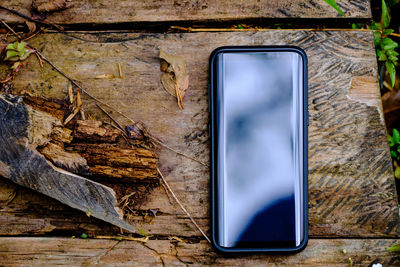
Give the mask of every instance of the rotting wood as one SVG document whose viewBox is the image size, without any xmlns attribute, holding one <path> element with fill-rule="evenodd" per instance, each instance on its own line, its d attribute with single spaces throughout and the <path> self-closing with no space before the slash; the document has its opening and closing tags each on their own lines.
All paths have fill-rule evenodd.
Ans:
<svg viewBox="0 0 400 267">
<path fill-rule="evenodd" d="M 349 257 L 354 262 L 354 266 L 370 266 L 375 263 L 380 263 L 384 266 L 399 266 L 400 260 L 397 253 L 387 252 L 386 248 L 398 242 L 392 239 L 311 239 L 303 252 L 290 255 L 267 255 L 263 254 L 249 255 L 222 255 L 215 252 L 205 240 L 198 243 L 179 242 L 171 237 L 171 240 L 149 240 L 145 243 L 135 241 L 97 240 L 62 238 L 24 238 L 2 237 L 0 241 L 0 262 L 6 266 L 17 266 L 29 264 L 37 266 L 44 265 L 77 265 L 90 266 L 94 265 L 107 266 L 163 266 L 185 266 L 189 265 L 200 266 L 337 266 L 349 266 Z"/>
<path fill-rule="evenodd" d="M 0 95 L 0 145 L 0 175 L 18 184 L 32 189 L 56 199 L 67 205 L 85 212 L 98 218 L 132 232 L 135 228 L 123 220 L 123 212 L 118 208 L 119 189 L 116 194 L 111 188 L 92 181 L 102 177 L 112 183 L 114 178 L 124 178 L 130 181 L 141 180 L 152 180 L 158 182 L 156 165 L 158 156 L 153 152 L 139 147 L 122 147 L 117 142 L 116 133 L 112 134 L 114 128 L 96 121 L 78 121 L 76 129 L 77 136 L 76 141 L 73 137 L 73 131 L 63 127 L 60 120 L 48 113 L 38 110 L 24 103 L 22 98 L 9 95 Z M 33 103 L 42 102 L 41 107 L 48 110 L 62 109 L 60 104 L 28 97 L 27 102 Z M 107 142 L 107 144 L 95 143 L 100 141 Z M 84 175 L 92 180 L 90 180 L 78 175 Z"/>
<path fill-rule="evenodd" d="M 30 41 L 39 48 L 41 43 L 46 43 L 42 53 L 79 81 L 84 81 L 85 87 L 95 96 L 120 109 L 130 117 L 146 122 L 152 134 L 159 137 L 167 144 L 204 162 L 208 160 L 207 66 L 210 53 L 215 47 L 226 45 L 275 45 L 280 44 L 297 45 L 305 49 L 309 59 L 309 108 L 310 112 L 309 157 L 309 190 L 310 235 L 321 237 L 398 237 L 397 207 L 391 161 L 387 144 L 384 124 L 380 115 L 380 107 L 375 100 L 368 105 L 357 98 L 367 94 L 356 93 L 364 82 L 370 85 L 377 73 L 372 33 L 355 31 L 318 32 L 289 30 L 279 31 L 228 33 L 142 34 L 83 34 L 95 42 L 89 43 L 60 34 L 43 34 Z M 55 228 L 75 232 L 84 229 L 88 232 L 106 235 L 119 231 L 88 218 L 85 225 L 85 218 L 68 210 L 69 218 L 48 213 L 48 209 L 58 209 L 62 215 L 63 208 L 45 198 L 41 202 L 39 197 L 25 192 L 26 197 L 18 195 L 0 214 L 0 233 L 6 233 L 14 226 L 13 234 L 25 234 L 29 232 L 46 233 Z M 204 166 L 164 149 L 160 156 L 160 169 L 177 195 L 202 229 L 209 231 L 209 169 Z M 190 220 L 176 207 L 170 204 L 162 188 L 155 188 L 149 195 L 149 200 L 140 206 L 140 210 L 159 209 L 160 213 L 151 220 L 143 220 L 143 216 L 133 215 L 132 220 L 141 223 L 141 228 L 154 235 L 199 236 L 198 232 L 192 228 Z M 176 107 L 176 103 L 161 86 L 158 55 L 160 48 L 171 53 L 182 55 L 186 60 L 191 83 L 184 100 L 185 110 L 181 113 Z M 39 69 L 35 58 L 31 58 L 28 65 L 12 83 L 17 92 L 26 90 L 34 94 L 63 99 L 66 81 L 49 68 Z M 93 79 L 98 74 L 115 72 L 115 62 L 120 62 L 124 70 L 124 79 L 102 80 Z M 92 100 L 85 102 L 86 111 L 98 118 L 106 118 Z M 353 88 L 352 99 L 348 97 L 353 77 L 357 77 L 359 84 Z M 34 212 L 23 206 L 30 201 L 39 205 Z M 124 125 L 130 122 L 114 112 L 113 116 Z M 374 91 L 367 95 L 379 99 L 379 95 Z M 74 226 L 72 218 L 81 223 Z"/>
<path fill-rule="evenodd" d="M 199 1 L 195 0 L 175 1 L 170 0 L 142 1 L 137 0 L 133 1 L 96 1 L 74 0 L 74 6 L 61 12 L 56 12 L 47 16 L 47 20 L 53 23 L 66 24 L 94 24 L 113 23 L 136 22 L 165 22 L 194 21 L 207 20 L 211 21 L 252 19 L 273 18 L 344 18 L 323 0 L 293 0 L 287 1 L 271 0 L 225 1 L 217 0 Z M 337 0 L 337 3 L 346 15 L 346 18 L 371 18 L 371 14 L 370 1 L 359 1 Z M 17 10 L 22 13 L 27 14 L 31 14 L 31 0 L 13 0 L 3 4 L 5 6 Z M 8 22 L 23 22 L 20 18 L 2 11 L 0 11 L 0 18 L 4 18 Z"/>
</svg>

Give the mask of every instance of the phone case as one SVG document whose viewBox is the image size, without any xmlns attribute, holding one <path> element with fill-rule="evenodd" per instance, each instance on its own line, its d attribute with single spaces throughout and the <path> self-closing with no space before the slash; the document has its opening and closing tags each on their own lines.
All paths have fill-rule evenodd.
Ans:
<svg viewBox="0 0 400 267">
<path fill-rule="evenodd" d="M 209 68 L 208 103 L 210 116 L 209 119 L 210 153 L 211 163 L 210 169 L 211 183 L 211 218 L 212 240 L 213 245 L 218 251 L 226 253 L 245 252 L 298 252 L 306 247 L 308 240 L 308 177 L 308 128 L 308 88 L 307 57 L 304 51 L 300 48 L 293 46 L 228 46 L 215 49 L 210 55 Z M 286 247 L 262 248 L 258 247 L 252 248 L 225 248 L 217 244 L 216 237 L 217 225 L 216 227 L 217 214 L 216 181 L 216 165 L 215 167 L 217 153 L 216 134 L 216 114 L 215 110 L 216 98 L 216 80 L 217 82 L 215 61 L 218 54 L 224 52 L 276 52 L 282 52 L 289 51 L 298 53 L 301 57 L 303 61 L 303 128 L 303 142 L 304 146 L 303 153 L 303 190 L 304 238 L 300 245 L 296 247 Z"/>
</svg>

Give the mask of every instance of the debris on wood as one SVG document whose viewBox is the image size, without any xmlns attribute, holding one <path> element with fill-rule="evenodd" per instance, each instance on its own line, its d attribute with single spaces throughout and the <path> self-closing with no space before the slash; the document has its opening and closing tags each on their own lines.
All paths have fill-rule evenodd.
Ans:
<svg viewBox="0 0 400 267">
<path fill-rule="evenodd" d="M 116 78 L 115 75 L 111 74 L 102 74 L 95 77 L 97 79 L 112 79 Z"/>
<path fill-rule="evenodd" d="M 74 110 L 66 119 L 63 124 L 63 125 L 67 125 L 78 113 L 80 110 L 82 106 L 82 103 L 80 94 L 80 90 L 77 90 L 76 99 L 76 106 Z"/>
<path fill-rule="evenodd" d="M 34 0 L 32 4 L 32 6 L 37 12 L 42 13 L 47 13 L 61 10 L 66 9 L 73 7 L 73 5 L 72 1 L 68 0 Z"/>
<path fill-rule="evenodd" d="M 29 34 L 31 34 L 35 32 L 36 30 L 36 23 L 26 20 L 25 23 L 27 25 L 29 32 Z"/>
<path fill-rule="evenodd" d="M 187 71 L 186 62 L 182 56 L 169 54 L 160 49 L 160 70 L 163 72 L 161 76 L 161 80 L 164 88 L 168 93 L 177 98 L 179 108 L 184 110 L 183 102 L 183 98 L 189 85 L 189 76 Z"/>
<path fill-rule="evenodd" d="M 119 78 L 123 78 L 122 70 L 121 65 L 119 62 L 118 64 Z"/>
<path fill-rule="evenodd" d="M 56 199 L 65 204 L 82 211 L 91 216 L 101 219 L 131 232 L 135 230 L 133 226 L 123 219 L 124 214 L 119 204 L 128 191 L 137 193 L 131 196 L 129 202 L 125 206 L 130 210 L 134 210 L 140 202 L 145 200 L 151 189 L 160 185 L 157 170 L 158 157 L 156 153 L 139 146 L 130 147 L 121 142 L 119 131 L 112 127 L 99 121 L 75 121 L 68 127 L 63 126 L 62 121 L 68 109 L 68 102 L 59 103 L 29 96 L 24 98 L 8 95 L 0 95 L 0 126 L 2 130 L 0 134 L 0 175 L 18 184 L 32 189 Z M 78 96 L 76 102 L 80 101 Z"/>
</svg>

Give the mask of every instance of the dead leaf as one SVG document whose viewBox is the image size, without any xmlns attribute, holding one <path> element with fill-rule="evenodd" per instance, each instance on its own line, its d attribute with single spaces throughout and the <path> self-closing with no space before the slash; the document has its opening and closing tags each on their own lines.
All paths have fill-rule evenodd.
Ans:
<svg viewBox="0 0 400 267">
<path fill-rule="evenodd" d="M 35 32 L 36 30 L 36 24 L 33 22 L 29 21 L 25 21 L 25 23 L 27 26 L 29 30 L 29 34 L 31 34 Z"/>
<path fill-rule="evenodd" d="M 116 78 L 115 75 L 111 74 L 101 74 L 103 75 L 99 75 L 94 78 L 98 79 L 112 79 Z"/>
<path fill-rule="evenodd" d="M 73 4 L 70 0 L 46 0 L 48 1 L 41 0 L 37 0 L 33 2 L 33 8 L 36 9 L 39 13 L 52 12 L 70 8 L 74 5 Z"/>
<path fill-rule="evenodd" d="M 177 98 L 179 108 L 183 109 L 183 98 L 189 85 L 189 76 L 187 71 L 186 62 L 182 56 L 169 54 L 160 49 L 160 69 L 162 72 L 161 79 L 164 89 L 173 96 Z"/>
</svg>

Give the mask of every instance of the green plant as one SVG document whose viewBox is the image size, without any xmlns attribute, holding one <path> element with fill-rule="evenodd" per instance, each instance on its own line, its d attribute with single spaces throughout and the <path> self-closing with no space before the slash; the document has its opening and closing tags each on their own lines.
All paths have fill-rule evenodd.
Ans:
<svg viewBox="0 0 400 267">
<path fill-rule="evenodd" d="M 22 61 L 26 59 L 32 52 L 33 54 L 33 50 L 26 47 L 27 45 L 27 43 L 23 42 L 15 42 L 11 44 L 9 44 L 7 45 L 6 50 L 6 55 L 4 59 L 4 61 Z"/>
<path fill-rule="evenodd" d="M 335 0 L 323 0 L 327 3 L 337 11 L 338 11 L 339 15 L 340 14 L 344 17 L 346 16 L 344 12 L 342 11 L 338 5 Z"/>
<path fill-rule="evenodd" d="M 374 31 L 374 41 L 377 52 L 377 56 L 379 61 L 385 62 L 384 65 L 389 73 L 393 88 L 395 84 L 396 74 L 396 70 L 395 68 L 398 64 L 398 54 L 394 49 L 398 47 L 398 43 L 394 41 L 390 38 L 390 34 L 395 31 L 392 29 L 387 29 L 390 23 L 391 18 L 385 0 L 382 0 L 382 10 L 381 21 L 373 23 L 370 28 Z"/>
<path fill-rule="evenodd" d="M 397 129 L 393 129 L 393 131 L 392 135 L 388 135 L 388 142 L 389 144 L 391 157 L 392 157 L 395 168 L 395 177 L 399 179 L 400 179 L 400 168 L 398 164 L 399 161 L 400 163 L 400 133 Z"/>
</svg>

